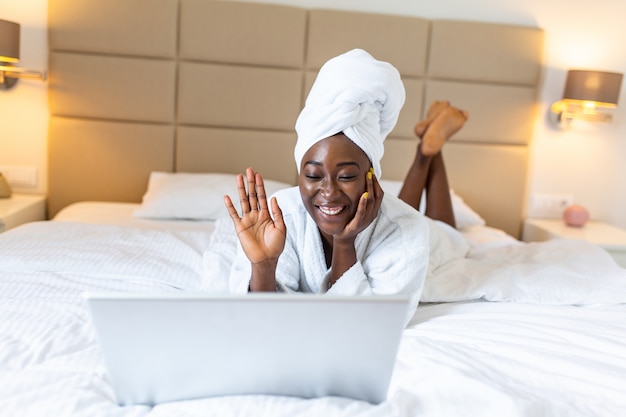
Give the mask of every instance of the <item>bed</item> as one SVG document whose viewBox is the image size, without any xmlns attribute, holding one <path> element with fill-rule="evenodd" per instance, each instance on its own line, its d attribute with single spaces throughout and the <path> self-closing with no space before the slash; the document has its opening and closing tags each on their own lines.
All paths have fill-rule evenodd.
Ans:
<svg viewBox="0 0 626 417">
<path fill-rule="evenodd" d="M 541 83 L 543 32 L 538 28 L 478 22 L 456 21 L 233 1 L 187 0 L 80 1 L 49 0 L 50 95 L 48 221 L 30 223 L 0 234 L 0 415 L 15 416 L 295 416 L 617 416 L 626 408 L 626 274 L 604 250 L 582 241 L 560 240 L 524 244 L 517 239 L 524 214 L 525 186 L 538 89 Z M 146 406 L 118 407 L 82 296 L 85 291 L 160 292 L 223 291 L 215 272 L 227 268 L 233 252 L 209 250 L 234 244 L 223 210 L 222 196 L 233 192 L 234 175 L 252 165 L 269 179 L 270 192 L 295 184 L 293 124 L 318 68 L 327 58 L 357 46 L 397 65 L 407 89 L 407 102 L 397 126 L 389 137 L 383 162 L 383 189 L 395 194 L 416 147 L 411 125 L 433 99 L 447 99 L 470 112 L 468 124 L 445 148 L 458 233 L 470 248 L 468 255 L 443 264 L 429 275 L 418 309 L 403 334 L 387 400 L 377 405 L 332 396 L 309 399 L 259 395 L 204 398 Z"/>
<path fill-rule="evenodd" d="M 218 262 L 228 262 L 228 253 L 207 251 L 223 220 L 159 220 L 135 217 L 145 208 L 142 203 L 80 202 L 62 209 L 52 221 L 27 224 L 0 234 L 0 415 L 55 416 L 208 416 L 314 416 L 463 416 L 617 416 L 626 408 L 626 360 L 626 271 L 616 265 L 605 251 L 587 243 L 570 240 L 525 244 L 498 229 L 480 224 L 467 225 L 461 232 L 472 248 L 468 256 L 443 265 L 428 278 L 418 310 L 404 331 L 387 399 L 380 405 L 331 396 L 311 399 L 257 395 L 204 398 L 154 405 L 118 406 L 82 295 L 85 291 L 162 292 L 222 291 L 224 287 L 215 275 Z M 233 235 L 220 235 L 228 241 Z"/>
</svg>

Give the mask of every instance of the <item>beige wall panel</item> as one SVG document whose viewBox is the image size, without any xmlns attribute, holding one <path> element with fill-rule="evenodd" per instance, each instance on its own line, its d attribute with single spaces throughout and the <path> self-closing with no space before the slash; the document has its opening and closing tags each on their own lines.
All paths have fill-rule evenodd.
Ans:
<svg viewBox="0 0 626 417">
<path fill-rule="evenodd" d="M 289 183 L 296 184 L 297 178 L 297 172 L 293 154 L 296 138 L 295 133 L 273 132 L 187 127 L 179 127 L 177 133 L 176 170 L 180 172 L 211 172 L 244 173 L 247 167 L 252 167 L 266 178 Z"/>
<path fill-rule="evenodd" d="M 180 63 L 178 118 L 179 123 L 208 125 L 225 127 L 254 128 L 282 130 L 293 130 L 300 107 L 302 92 L 302 72 L 292 70 L 242 67 L 192 63 Z"/>
<path fill-rule="evenodd" d="M 135 123 L 120 123 L 52 117 L 49 126 L 49 166 L 48 203 L 50 216 L 54 216 L 60 209 L 71 203 L 84 200 L 140 202 L 147 188 L 150 171 L 172 171 L 174 156 L 174 130 L 172 126 L 146 125 Z"/>
<path fill-rule="evenodd" d="M 180 58 L 185 59 L 284 67 L 299 67 L 303 66 L 306 23 L 306 9 L 287 6 L 266 4 L 257 4 L 227 1 L 181 0 Z"/>
<path fill-rule="evenodd" d="M 404 180 L 406 175 L 415 155 L 418 142 L 417 138 L 409 139 L 389 136 L 385 142 L 385 149 L 381 164 L 382 174 L 381 178 L 387 180 Z"/>
<path fill-rule="evenodd" d="M 50 50 L 69 50 L 96 53 L 143 56 L 148 57 L 176 57 L 178 7 L 178 0 L 56 0 L 48 2 L 49 33 Z"/>
<path fill-rule="evenodd" d="M 435 100 L 449 100 L 453 106 L 469 111 L 469 118 L 465 126 L 453 137 L 451 141 L 463 141 L 512 144 L 527 144 L 532 136 L 535 107 L 535 88 L 471 83 L 428 81 L 425 88 L 425 103 L 430 103 Z"/>
<path fill-rule="evenodd" d="M 50 53 L 50 78 L 49 85 L 51 114 L 104 119 L 133 120 L 156 122 L 170 122 L 174 121 L 175 73 L 175 65 L 173 61 L 133 58 L 110 57 L 65 53 Z"/>
<path fill-rule="evenodd" d="M 307 69 L 319 69 L 328 59 L 352 49 L 357 48 L 365 49 L 376 58 L 391 63 L 405 76 L 420 76 L 424 74 L 429 40 L 429 21 L 421 18 L 330 10 L 313 10 L 309 11 L 309 32 L 307 54 Z"/>
<path fill-rule="evenodd" d="M 526 174 L 528 166 L 528 147 L 522 146 L 456 144 L 452 143 L 443 150 L 451 188 L 464 199 L 467 204 L 480 214 L 486 220 L 488 225 L 505 231 L 516 238 L 520 237 L 523 214 L 524 192 L 526 184 Z"/>
<path fill-rule="evenodd" d="M 483 217 L 489 226 L 500 228 L 518 239 L 520 232 L 528 158 L 528 151 L 526 146 L 487 145 L 479 145 L 448 143 L 444 149 L 444 157 L 451 188 L 464 199 L 466 203 Z M 386 143 L 384 156 L 382 161 L 383 179 L 403 181 L 415 155 L 418 140 L 406 140 L 391 138 Z"/>
<path fill-rule="evenodd" d="M 428 74 L 432 77 L 448 79 L 469 80 L 512 83 L 535 86 L 540 77 L 543 48 L 543 31 L 537 28 L 473 22 L 436 20 L 432 24 L 432 43 L 430 51 Z"/>
<path fill-rule="evenodd" d="M 406 96 L 405 103 L 401 111 L 395 129 L 389 134 L 392 136 L 411 138 L 415 138 L 414 127 L 417 122 L 422 119 L 424 111 L 423 102 L 424 84 L 423 80 L 417 79 L 410 79 L 404 78 L 403 82 L 405 86 Z"/>
</svg>

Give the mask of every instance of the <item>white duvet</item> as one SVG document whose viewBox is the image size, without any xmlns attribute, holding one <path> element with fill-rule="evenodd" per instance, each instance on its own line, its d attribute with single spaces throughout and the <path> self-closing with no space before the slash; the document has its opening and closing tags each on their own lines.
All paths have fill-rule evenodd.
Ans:
<svg viewBox="0 0 626 417">
<path fill-rule="evenodd" d="M 342 398 L 305 399 L 267 396 L 234 396 L 161 404 L 151 408 L 143 406 L 117 407 L 81 296 L 87 290 L 152 291 L 183 291 L 201 288 L 205 274 L 202 255 L 211 238 L 207 231 L 182 230 L 177 232 L 120 226 L 57 222 L 32 223 L 0 235 L 0 416 L 335 416 L 620 416 L 626 411 L 626 270 L 618 267 L 604 251 L 583 242 L 555 241 L 543 244 L 474 244 L 467 257 L 440 266 L 428 280 L 420 308 L 404 333 L 387 401 L 378 406 Z"/>
</svg>

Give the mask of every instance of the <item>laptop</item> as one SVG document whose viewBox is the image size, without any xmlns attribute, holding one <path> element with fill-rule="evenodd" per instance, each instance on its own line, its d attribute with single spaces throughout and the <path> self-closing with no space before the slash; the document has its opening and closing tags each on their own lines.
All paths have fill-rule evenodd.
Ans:
<svg viewBox="0 0 626 417">
<path fill-rule="evenodd" d="M 378 404 L 386 399 L 398 349 L 408 312 L 409 298 L 399 296 L 339 296 L 304 294 L 253 293 L 245 295 L 213 295 L 201 293 L 153 293 L 145 294 L 111 293 L 86 293 L 85 297 L 117 400 L 120 405 L 142 404 L 153 405 L 165 402 L 229 395 L 263 394 L 312 398 L 326 396 L 346 397 Z"/>
</svg>

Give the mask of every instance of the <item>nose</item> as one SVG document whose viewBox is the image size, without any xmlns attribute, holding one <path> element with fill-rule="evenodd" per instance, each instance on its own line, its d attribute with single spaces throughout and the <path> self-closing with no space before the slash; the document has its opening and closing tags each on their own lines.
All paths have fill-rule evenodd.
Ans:
<svg viewBox="0 0 626 417">
<path fill-rule="evenodd" d="M 326 199 L 330 200 L 336 196 L 339 192 L 339 188 L 337 186 L 336 182 L 332 179 L 326 179 L 321 182 L 320 187 L 320 195 Z"/>
</svg>

